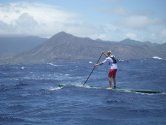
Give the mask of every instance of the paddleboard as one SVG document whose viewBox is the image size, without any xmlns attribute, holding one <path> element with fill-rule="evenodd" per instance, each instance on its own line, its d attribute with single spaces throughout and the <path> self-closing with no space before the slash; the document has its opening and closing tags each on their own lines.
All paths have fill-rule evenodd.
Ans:
<svg viewBox="0 0 166 125">
<path fill-rule="evenodd" d="M 162 93 L 159 91 L 155 90 L 151 90 L 137 89 L 126 89 L 116 88 L 111 90 L 122 91 L 133 92 L 142 93 L 153 94 Z"/>
<path fill-rule="evenodd" d="M 111 88 L 107 87 L 109 88 L 99 87 L 84 85 L 67 85 L 59 84 L 58 87 L 62 88 L 66 86 L 70 86 L 79 87 L 87 88 L 90 89 L 88 88 L 99 89 L 105 89 L 113 91 L 119 91 L 130 92 L 139 93 L 154 94 L 163 93 L 161 91 L 153 90 L 149 90 L 139 89 L 135 89 L 121 88 Z"/>
</svg>

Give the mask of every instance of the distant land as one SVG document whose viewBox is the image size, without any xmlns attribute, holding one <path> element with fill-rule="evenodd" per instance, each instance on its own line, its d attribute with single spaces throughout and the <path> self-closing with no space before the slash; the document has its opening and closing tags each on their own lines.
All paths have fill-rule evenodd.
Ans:
<svg viewBox="0 0 166 125">
<path fill-rule="evenodd" d="M 41 44 L 47 40 L 47 38 L 41 38 L 34 36 L 0 36 L 0 58 L 7 58 L 18 54 L 23 52 L 28 51 Z"/>
<path fill-rule="evenodd" d="M 17 56 L 13 56 L 13 57 L 6 60 L 1 60 L 1 63 L 45 63 L 54 62 L 61 59 L 75 60 L 76 59 L 96 59 L 100 56 L 101 52 L 111 50 L 116 57 L 122 59 L 138 59 L 147 58 L 158 57 L 166 59 L 166 43 L 162 44 L 153 43 L 149 42 L 142 42 L 129 39 L 126 39 L 118 42 L 112 41 L 104 41 L 99 39 L 95 40 L 93 40 L 89 38 L 84 38 L 75 36 L 71 34 L 69 34 L 65 32 L 61 32 L 56 34 L 49 39 L 39 45 L 28 51 L 23 53 L 18 54 Z"/>
</svg>

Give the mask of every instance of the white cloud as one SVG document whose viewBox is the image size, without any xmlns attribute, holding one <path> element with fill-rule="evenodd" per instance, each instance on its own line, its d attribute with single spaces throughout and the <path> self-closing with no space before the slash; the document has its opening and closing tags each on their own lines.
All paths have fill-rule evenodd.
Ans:
<svg viewBox="0 0 166 125">
<path fill-rule="evenodd" d="M 148 18 L 150 17 L 139 15 L 133 15 L 135 16 L 130 16 L 124 19 L 122 23 L 124 26 L 131 28 L 144 28 L 151 24 L 152 23 L 151 19 Z"/>
<path fill-rule="evenodd" d="M 161 31 L 161 35 L 166 39 L 166 29 L 164 29 Z"/>
<path fill-rule="evenodd" d="M 38 26 L 38 22 L 35 20 L 34 20 L 33 16 L 30 15 L 26 13 L 24 13 L 17 18 L 19 19 L 16 19 L 14 25 L 13 24 L 15 30 L 16 29 L 15 31 L 17 31 L 17 33 L 21 33 L 21 32 L 25 34 L 33 33 L 32 32 L 33 30 L 33 32 L 37 31 Z"/>
<path fill-rule="evenodd" d="M 30 3 L 22 2 L 20 3 L 15 3 L 5 4 L 2 6 L 0 6 L 0 34 L 9 34 L 7 35 L 14 34 L 37 35 L 39 36 L 46 37 L 50 37 L 58 32 L 63 31 L 69 32 L 69 33 L 82 37 L 89 37 L 95 39 L 99 38 L 105 40 L 109 40 L 115 37 L 111 37 L 110 32 L 114 33 L 113 32 L 116 28 L 112 26 L 108 25 L 100 24 L 102 25 L 97 25 L 89 23 L 83 20 L 82 17 L 75 13 L 69 12 L 66 11 L 59 7 L 55 6 L 47 5 L 36 3 Z"/>
<path fill-rule="evenodd" d="M 65 11 L 58 7 L 35 3 L 28 3 L 22 2 L 20 3 L 13 3 L 0 5 L 0 34 L 19 34 L 36 35 L 49 36 L 55 34 L 55 33 L 64 29 L 63 25 L 66 23 L 73 23 L 73 20 L 77 17 L 75 13 L 72 13 Z"/>
<path fill-rule="evenodd" d="M 126 37 L 132 39 L 137 40 L 138 39 L 136 34 L 131 32 L 128 32 L 126 35 Z"/>
<path fill-rule="evenodd" d="M 123 16 L 128 14 L 128 13 L 127 9 L 121 7 L 119 8 L 115 8 L 113 11 L 114 14 L 117 15 Z"/>
</svg>

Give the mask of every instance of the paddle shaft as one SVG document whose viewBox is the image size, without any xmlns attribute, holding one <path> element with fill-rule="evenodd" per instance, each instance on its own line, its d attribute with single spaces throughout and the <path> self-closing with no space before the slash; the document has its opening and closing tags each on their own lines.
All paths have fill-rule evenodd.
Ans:
<svg viewBox="0 0 166 125">
<path fill-rule="evenodd" d="M 93 72 L 95 68 L 95 65 L 92 70 L 86 80 L 83 84 L 84 86 L 85 84 L 88 80 Z M 98 63 L 100 60 L 103 54 L 102 52 L 96 63 Z"/>
</svg>

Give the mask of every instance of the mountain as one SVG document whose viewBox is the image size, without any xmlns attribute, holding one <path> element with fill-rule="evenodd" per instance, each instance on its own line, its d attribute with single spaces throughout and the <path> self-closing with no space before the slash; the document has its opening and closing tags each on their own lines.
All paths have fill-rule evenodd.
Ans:
<svg viewBox="0 0 166 125">
<path fill-rule="evenodd" d="M 0 36 L 0 58 L 7 58 L 23 52 L 28 51 L 40 44 L 47 40 L 46 38 L 41 38 L 33 36 Z"/>
<path fill-rule="evenodd" d="M 131 59 L 150 58 L 156 56 L 163 58 L 166 58 L 166 44 L 158 44 L 147 42 L 141 42 L 128 39 L 118 42 L 109 41 L 105 41 L 97 39 L 98 40 L 93 40 L 89 38 L 83 38 L 74 36 L 70 34 L 64 32 L 60 32 L 49 39 L 45 42 L 31 50 L 27 52 L 20 54 L 9 60 L 7 62 L 12 63 L 10 62 L 19 63 L 44 63 L 57 61 L 59 59 L 97 59 L 99 56 L 101 52 L 111 50 L 115 56 L 121 59 Z"/>
</svg>

